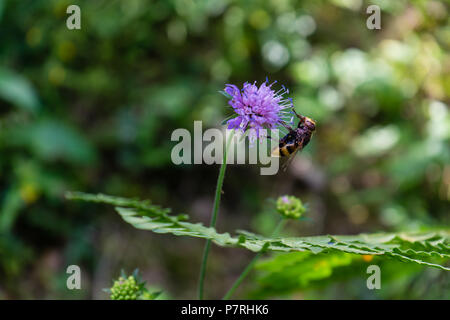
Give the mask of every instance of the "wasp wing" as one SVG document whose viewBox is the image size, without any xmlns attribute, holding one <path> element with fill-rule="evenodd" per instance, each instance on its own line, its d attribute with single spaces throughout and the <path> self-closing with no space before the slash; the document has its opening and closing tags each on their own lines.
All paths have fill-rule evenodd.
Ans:
<svg viewBox="0 0 450 320">
<path fill-rule="evenodd" d="M 289 155 L 282 165 L 282 168 L 284 172 L 285 172 L 292 162 L 295 157 L 295 156 L 300 149 L 301 148 L 297 148 L 293 153 Z"/>
</svg>

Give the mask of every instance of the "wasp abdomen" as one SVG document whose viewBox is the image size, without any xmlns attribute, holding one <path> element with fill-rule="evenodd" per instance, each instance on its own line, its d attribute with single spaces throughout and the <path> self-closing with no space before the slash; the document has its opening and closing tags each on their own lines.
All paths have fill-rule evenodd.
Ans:
<svg viewBox="0 0 450 320">
<path fill-rule="evenodd" d="M 289 145 L 285 145 L 279 148 L 279 152 L 281 156 L 288 156 L 295 152 L 296 148 L 297 149 L 295 145 L 293 144 L 287 144 Z"/>
</svg>

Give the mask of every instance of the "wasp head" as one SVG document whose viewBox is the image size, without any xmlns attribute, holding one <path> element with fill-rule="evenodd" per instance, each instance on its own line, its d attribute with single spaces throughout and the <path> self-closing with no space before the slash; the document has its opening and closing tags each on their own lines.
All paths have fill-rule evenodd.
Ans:
<svg viewBox="0 0 450 320">
<path fill-rule="evenodd" d="M 304 120 L 303 121 L 305 126 L 312 131 L 316 130 L 315 129 L 316 124 L 315 121 L 308 117 L 304 117 Z"/>
</svg>

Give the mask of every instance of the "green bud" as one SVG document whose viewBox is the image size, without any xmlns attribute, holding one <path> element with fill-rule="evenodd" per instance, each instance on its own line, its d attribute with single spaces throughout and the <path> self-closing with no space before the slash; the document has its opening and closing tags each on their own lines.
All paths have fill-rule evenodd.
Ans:
<svg viewBox="0 0 450 320">
<path fill-rule="evenodd" d="M 136 300 L 142 293 L 139 287 L 136 283 L 136 279 L 132 276 L 125 278 L 121 277 L 120 276 L 118 280 L 114 281 L 112 288 L 110 289 L 111 293 L 110 298 L 113 300 Z"/>
<path fill-rule="evenodd" d="M 285 195 L 278 198 L 276 202 L 276 208 L 277 212 L 283 216 L 283 217 L 291 219 L 297 219 L 301 217 L 302 215 L 306 210 L 302 203 L 302 201 L 294 196 L 289 196 Z"/>
</svg>

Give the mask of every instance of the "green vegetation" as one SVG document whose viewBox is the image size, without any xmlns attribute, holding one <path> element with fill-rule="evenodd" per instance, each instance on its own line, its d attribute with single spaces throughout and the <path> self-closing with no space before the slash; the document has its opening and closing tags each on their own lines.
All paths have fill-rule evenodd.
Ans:
<svg viewBox="0 0 450 320">
<path fill-rule="evenodd" d="M 142 278 L 168 297 L 179 299 L 196 298 L 198 276 L 205 239 L 212 241 L 205 281 L 205 298 L 222 298 L 258 251 L 262 253 L 245 280 L 234 293 L 232 298 L 450 299 L 449 285 L 450 117 L 450 7 L 448 1 L 399 0 L 395 1 L 337 0 L 302 1 L 286 0 L 156 0 L 79 0 L 82 30 L 68 30 L 66 24 L 68 0 L 0 1 L 0 258 L 0 299 L 23 298 L 104 299 L 110 296 L 100 289 L 109 287 L 121 270 L 141 269 Z M 317 128 L 307 148 L 298 154 L 287 170 L 274 176 L 261 176 L 257 165 L 229 165 L 222 189 L 220 211 L 215 228 L 208 228 L 219 166 L 172 164 L 170 157 L 174 143 L 169 138 L 176 127 L 192 130 L 194 120 L 203 120 L 203 128 L 218 127 L 229 115 L 224 97 L 218 93 L 226 83 L 261 82 L 267 77 L 288 86 L 296 111 L 317 121 Z M 270 237 L 278 222 L 276 199 L 285 194 L 298 197 L 306 209 L 297 220 L 287 221 L 278 235 Z M 82 272 L 82 290 L 66 290 L 66 266 L 79 265 Z M 367 30 L 365 9 L 372 3 L 381 6 L 381 30 Z M 366 289 L 367 268 L 371 263 L 381 266 L 382 286 L 380 290 Z M 65 193 L 75 190 L 113 195 L 125 198 L 73 193 L 70 197 L 110 204 L 105 206 L 66 200 Z M 191 215 L 173 215 L 165 207 Z M 161 206 L 130 199 L 150 199 Z M 111 204 L 120 215 L 112 214 Z"/>
</svg>

